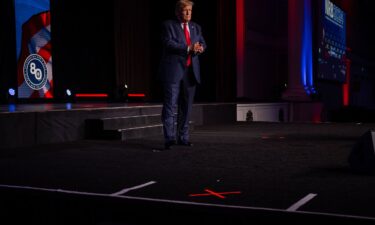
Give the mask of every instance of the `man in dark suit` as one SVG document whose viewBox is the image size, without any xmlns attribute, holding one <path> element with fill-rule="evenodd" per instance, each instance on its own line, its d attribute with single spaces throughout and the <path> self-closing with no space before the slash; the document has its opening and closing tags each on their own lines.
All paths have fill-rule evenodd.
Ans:
<svg viewBox="0 0 375 225">
<path fill-rule="evenodd" d="M 163 52 L 160 67 L 160 76 L 163 86 L 164 97 L 162 115 L 163 129 L 165 141 L 165 149 L 170 149 L 171 146 L 176 144 L 186 146 L 193 146 L 189 139 L 189 123 L 195 92 L 196 85 L 200 83 L 200 71 L 199 56 L 206 48 L 206 44 L 202 35 L 201 27 L 197 24 L 191 21 L 193 2 L 186 0 L 179 0 L 176 4 L 175 12 L 178 20 L 169 20 L 164 22 L 162 26 L 162 38 Z M 175 113 L 173 113 L 178 105 L 177 120 L 177 133 L 174 128 Z"/>
</svg>

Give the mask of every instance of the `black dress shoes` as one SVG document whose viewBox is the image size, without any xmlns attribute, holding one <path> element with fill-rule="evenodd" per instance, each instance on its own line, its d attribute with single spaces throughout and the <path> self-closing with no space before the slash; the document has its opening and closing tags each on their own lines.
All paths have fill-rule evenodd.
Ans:
<svg viewBox="0 0 375 225">
<path fill-rule="evenodd" d="M 179 145 L 184 146 L 191 147 L 194 145 L 190 142 L 188 141 L 184 141 L 180 140 L 176 143 Z"/>
<path fill-rule="evenodd" d="M 171 149 L 171 146 L 176 145 L 176 143 L 173 139 L 172 141 L 169 141 L 165 142 L 164 149 L 167 150 Z"/>
</svg>

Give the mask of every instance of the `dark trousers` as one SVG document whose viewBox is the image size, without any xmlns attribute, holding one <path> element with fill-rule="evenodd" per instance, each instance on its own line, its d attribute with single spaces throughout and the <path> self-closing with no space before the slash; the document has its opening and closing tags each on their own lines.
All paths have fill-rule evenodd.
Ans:
<svg viewBox="0 0 375 225">
<path fill-rule="evenodd" d="M 176 135 L 179 140 L 185 141 L 189 141 L 189 122 L 193 104 L 196 86 L 196 82 L 191 67 L 189 67 L 181 80 L 177 83 L 171 83 L 163 84 L 164 96 L 162 115 L 163 129 L 165 141 L 169 141 L 176 140 Z M 175 126 L 175 122 L 177 122 L 177 132 Z M 175 114 L 177 110 L 177 121 Z"/>
</svg>

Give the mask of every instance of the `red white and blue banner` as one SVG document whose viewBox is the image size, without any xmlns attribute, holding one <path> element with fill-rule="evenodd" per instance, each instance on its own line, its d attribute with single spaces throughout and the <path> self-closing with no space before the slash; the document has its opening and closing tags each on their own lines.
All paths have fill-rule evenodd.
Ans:
<svg viewBox="0 0 375 225">
<path fill-rule="evenodd" d="M 50 4 L 50 0 L 15 0 L 16 29 L 17 53 L 17 69 L 18 91 L 18 98 L 53 98 L 53 87 L 52 64 L 51 39 L 51 25 Z"/>
</svg>

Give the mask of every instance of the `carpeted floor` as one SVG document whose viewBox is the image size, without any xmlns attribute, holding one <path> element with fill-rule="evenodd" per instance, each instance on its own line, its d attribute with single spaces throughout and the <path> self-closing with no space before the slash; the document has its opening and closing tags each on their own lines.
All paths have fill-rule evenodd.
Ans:
<svg viewBox="0 0 375 225">
<path fill-rule="evenodd" d="M 190 136 L 194 147 L 175 146 L 170 150 L 163 150 L 163 140 L 160 136 L 139 140 L 119 141 L 89 140 L 24 148 L 4 149 L 0 152 L 0 196 L 3 200 L 1 206 L 1 214 L 16 221 L 28 219 L 39 224 L 68 224 L 74 222 L 81 224 L 216 224 L 223 222 L 227 224 L 274 224 L 274 220 L 300 224 L 312 224 L 318 222 L 338 222 L 342 224 L 375 223 L 375 209 L 373 205 L 375 198 L 375 176 L 354 173 L 348 165 L 348 157 L 354 145 L 365 132 L 373 128 L 375 124 L 335 123 L 257 123 L 253 122 L 213 126 L 196 127 Z"/>
</svg>

